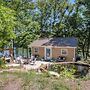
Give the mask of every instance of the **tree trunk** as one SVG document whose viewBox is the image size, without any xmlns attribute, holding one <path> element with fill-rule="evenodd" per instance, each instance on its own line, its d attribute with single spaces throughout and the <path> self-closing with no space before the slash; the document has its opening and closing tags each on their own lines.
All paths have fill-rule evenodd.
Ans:
<svg viewBox="0 0 90 90">
<path fill-rule="evenodd" d="M 27 48 L 27 59 L 28 57 L 28 46 Z"/>
<path fill-rule="evenodd" d="M 16 57 L 18 57 L 18 47 L 16 47 Z"/>
<path fill-rule="evenodd" d="M 85 58 L 84 47 L 82 49 L 83 58 Z"/>
<path fill-rule="evenodd" d="M 22 55 L 24 58 L 24 48 L 22 48 Z"/>
</svg>

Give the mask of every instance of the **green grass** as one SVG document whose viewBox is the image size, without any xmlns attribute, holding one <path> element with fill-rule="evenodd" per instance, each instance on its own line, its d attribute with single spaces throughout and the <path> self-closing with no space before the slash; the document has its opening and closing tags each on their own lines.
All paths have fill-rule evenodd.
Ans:
<svg viewBox="0 0 90 90">
<path fill-rule="evenodd" d="M 21 87 L 21 89 L 19 90 L 74 90 L 72 89 L 77 90 L 81 90 L 81 82 L 88 80 L 88 79 L 84 77 L 83 79 L 77 79 L 77 80 L 70 78 L 61 77 L 61 76 L 58 78 L 55 77 L 50 75 L 51 74 L 45 73 L 38 74 L 37 72 L 33 71 L 29 71 L 27 72 L 4 72 L 0 74 L 0 90 L 4 90 L 3 89 L 10 81 L 13 85 L 12 81 L 13 83 L 14 80 L 19 80 L 20 78 L 21 82 L 19 84 L 18 81 L 17 82 Z M 73 79 L 73 83 L 72 81 Z M 76 80 L 76 84 L 75 82 Z"/>
<path fill-rule="evenodd" d="M 23 83 L 20 83 L 23 88 L 22 90 L 69 90 L 69 88 L 65 85 L 64 85 L 60 82 L 62 82 L 62 80 L 52 77 L 48 76 L 47 73 L 41 74 L 37 74 L 36 72 L 32 71 L 31 71 L 27 73 L 20 72 L 16 72 L 12 73 L 4 72 L 1 74 L 0 75 L 0 81 L 3 83 L 0 83 L 1 85 L 0 86 L 0 90 L 4 90 L 1 88 L 4 87 L 6 84 L 6 82 L 7 84 L 10 78 L 11 76 L 12 78 L 12 80 L 17 80 L 15 79 L 21 78 L 22 82 Z"/>
</svg>

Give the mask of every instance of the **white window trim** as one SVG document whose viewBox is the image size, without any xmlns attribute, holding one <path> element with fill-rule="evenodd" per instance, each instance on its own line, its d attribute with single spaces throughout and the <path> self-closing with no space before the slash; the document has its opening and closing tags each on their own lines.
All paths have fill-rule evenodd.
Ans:
<svg viewBox="0 0 90 90">
<path fill-rule="evenodd" d="M 66 56 L 68 55 L 68 49 L 61 49 L 61 55 Z M 65 50 L 66 52 L 66 54 L 62 54 L 62 50 Z"/>
<path fill-rule="evenodd" d="M 76 49 L 74 47 L 74 55 L 73 59 L 75 60 L 72 61 L 75 61 L 76 55 Z"/>
<path fill-rule="evenodd" d="M 47 48 L 50 49 L 50 58 L 52 58 L 52 47 L 44 47 L 44 57 L 46 60 L 46 50 Z"/>
<path fill-rule="evenodd" d="M 34 47 L 34 53 L 38 53 L 39 53 L 39 48 L 38 48 L 39 47 Z M 37 48 L 38 50 L 37 52 L 35 50 L 35 49 Z"/>
</svg>

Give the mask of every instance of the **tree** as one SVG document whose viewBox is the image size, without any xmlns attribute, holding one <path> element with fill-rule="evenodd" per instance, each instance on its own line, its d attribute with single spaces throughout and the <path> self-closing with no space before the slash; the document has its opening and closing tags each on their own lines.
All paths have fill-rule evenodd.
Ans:
<svg viewBox="0 0 90 90">
<path fill-rule="evenodd" d="M 82 0 L 86 9 L 84 13 L 86 26 L 86 31 L 87 35 L 86 33 L 87 36 L 86 43 L 87 41 L 86 46 L 87 44 L 86 49 L 86 59 L 88 55 L 89 57 L 90 55 L 89 56 L 90 43 L 90 1 L 88 0 Z"/>
<path fill-rule="evenodd" d="M 26 15 L 26 19 L 23 20 L 24 24 L 23 23 L 23 27 L 19 27 L 20 30 L 21 28 L 21 31 L 17 36 L 15 40 L 16 42 L 16 46 L 21 47 L 27 48 L 28 46 L 28 44 L 29 46 L 31 42 L 36 39 L 39 38 L 39 33 L 38 35 L 40 27 L 38 23 L 39 22 L 34 21 L 33 22 L 31 17 L 27 17 Z"/>
<path fill-rule="evenodd" d="M 6 11 L 2 13 L 5 14 L 9 11 L 10 12 L 16 12 L 11 14 L 13 18 L 10 18 L 10 25 L 7 24 L 7 18 L 5 18 L 8 14 L 2 19 L 0 16 L 0 18 L 3 22 L 3 25 L 2 25 L 0 21 L 0 25 L 1 30 L 5 33 L 5 31 L 3 30 L 6 30 L 5 28 L 7 28 L 8 27 L 10 31 L 8 32 L 8 28 L 6 33 L 10 33 L 13 29 L 14 26 L 14 32 L 13 36 L 9 36 L 9 37 L 4 40 L 4 39 L 6 37 L 2 37 L 3 39 L 2 39 L 5 43 L 5 40 L 8 41 L 9 41 L 13 38 L 14 34 L 16 35 L 16 39 L 14 39 L 14 44 L 15 46 L 27 48 L 30 43 L 34 40 L 40 37 L 40 38 L 51 37 L 71 37 L 73 36 L 78 38 L 79 44 L 79 48 L 80 48 L 82 52 L 84 57 L 87 58 L 88 55 L 89 57 L 90 39 L 90 22 L 89 24 L 90 18 L 89 12 L 90 10 L 90 1 L 88 0 L 75 0 L 75 2 L 71 4 L 69 0 L 35 0 L 33 3 L 33 0 L 0 0 L 1 3 L 3 3 L 3 6 L 1 5 L 2 6 L 0 10 L 4 10 L 2 9 L 4 7 L 5 9 L 8 8 L 8 10 L 5 10 Z M 15 20 L 14 18 L 15 16 L 16 18 L 16 26 L 13 21 Z M 5 29 L 1 29 L 3 27 Z M 0 14 L 2 17 L 3 15 Z M 2 34 L 1 31 L 0 34 Z M 5 34 L 1 35 L 4 36 L 4 35 Z M 9 34 L 11 35 L 13 34 Z M 12 22 L 14 23 L 11 23 Z"/>
<path fill-rule="evenodd" d="M 16 18 L 15 17 L 15 11 L 2 5 L 0 5 L 0 47 L 4 47 L 7 43 L 8 45 L 8 42 L 12 40 L 14 37 L 15 39 L 15 35 L 13 29 L 14 31 L 15 22 Z"/>
<path fill-rule="evenodd" d="M 32 18 L 33 14 L 32 16 L 34 9 L 34 2 L 32 2 L 32 0 L 31 1 L 27 0 L 13 0 L 9 1 L 5 0 L 4 3 L 4 5 L 8 7 L 13 9 L 14 11 L 15 9 L 16 15 L 16 21 L 17 21 L 14 31 L 16 35 L 16 39 L 14 39 L 14 46 L 17 47 L 22 47 L 27 48 L 29 44 L 39 36 L 39 27 L 40 29 L 38 22 L 37 22 L 34 20 Z"/>
</svg>

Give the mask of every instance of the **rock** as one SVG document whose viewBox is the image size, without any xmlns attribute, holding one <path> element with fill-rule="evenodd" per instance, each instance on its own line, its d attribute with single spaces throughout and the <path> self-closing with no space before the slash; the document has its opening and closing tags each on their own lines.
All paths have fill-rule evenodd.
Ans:
<svg viewBox="0 0 90 90">
<path fill-rule="evenodd" d="M 59 77 L 60 76 L 57 72 L 51 71 L 49 71 L 49 74 L 55 76 Z"/>
</svg>

